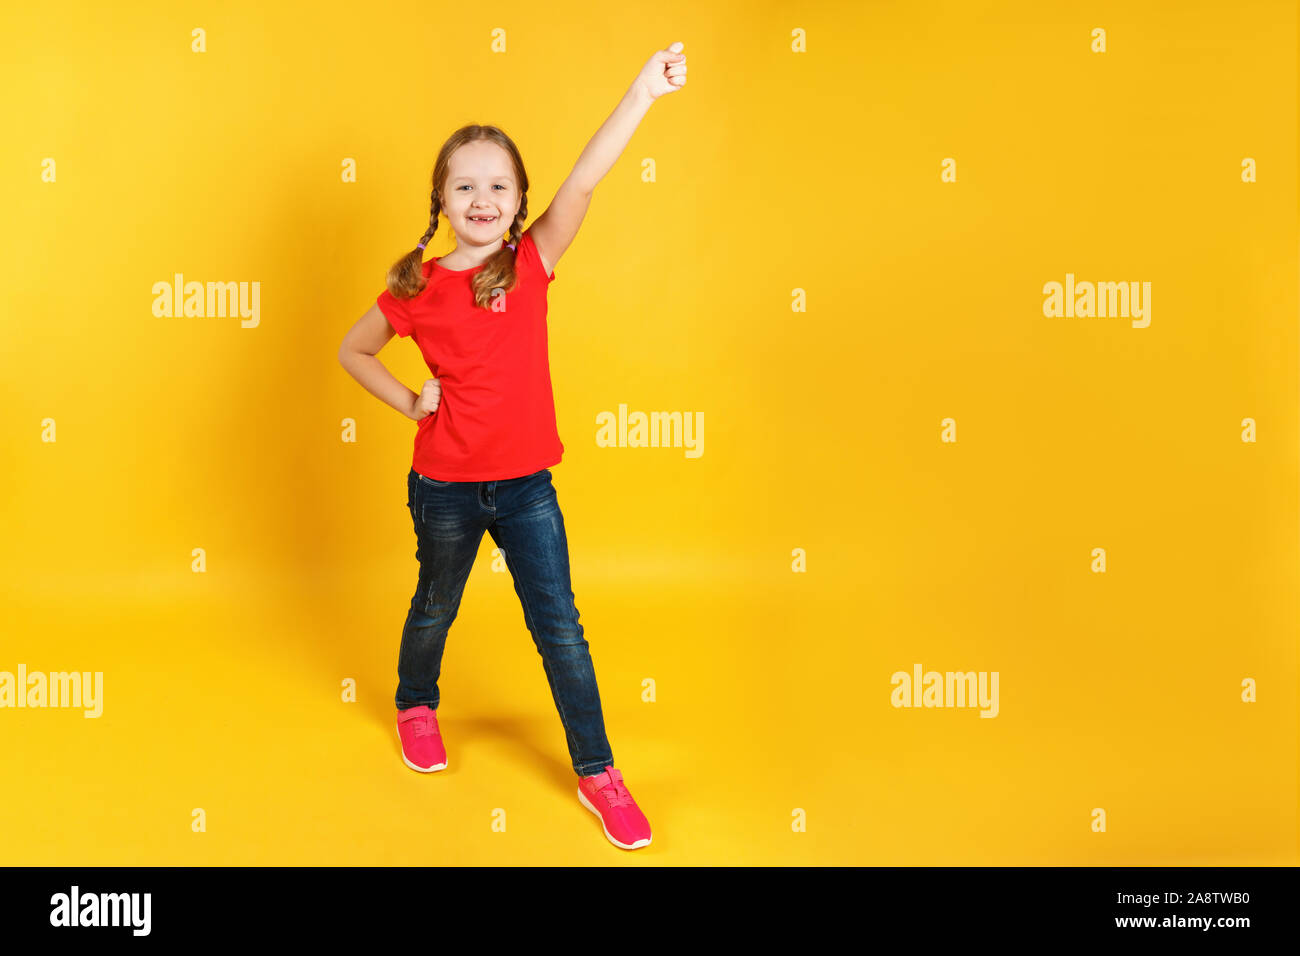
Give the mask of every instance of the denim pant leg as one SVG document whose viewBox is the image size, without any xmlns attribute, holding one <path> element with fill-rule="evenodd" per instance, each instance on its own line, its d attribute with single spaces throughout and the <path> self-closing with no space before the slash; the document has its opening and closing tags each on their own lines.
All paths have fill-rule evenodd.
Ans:
<svg viewBox="0 0 1300 956">
<path fill-rule="evenodd" d="M 523 610 L 525 621 L 540 656 L 565 733 L 574 771 L 583 776 L 597 774 L 614 761 L 606 734 L 594 667 L 571 587 L 567 537 L 549 469 L 499 484 L 499 511 L 487 531 L 502 550 Z"/>
<path fill-rule="evenodd" d="M 413 468 L 408 476 L 408 504 L 416 534 L 419 575 L 402 634 L 398 665 L 399 682 L 394 701 L 399 710 L 423 704 L 436 709 L 440 702 L 438 679 L 448 631 L 458 612 L 463 592 L 490 516 L 479 510 L 475 483 L 437 482 L 419 475 Z"/>
</svg>

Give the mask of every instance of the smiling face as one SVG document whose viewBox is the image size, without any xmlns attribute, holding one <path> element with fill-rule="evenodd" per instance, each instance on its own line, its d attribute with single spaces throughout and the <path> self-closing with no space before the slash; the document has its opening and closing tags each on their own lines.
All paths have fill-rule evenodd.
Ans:
<svg viewBox="0 0 1300 956">
<path fill-rule="evenodd" d="M 459 243 L 475 246 L 496 244 L 509 229 L 519 209 L 522 198 L 509 154 L 494 142 L 476 141 L 462 145 L 450 156 L 446 184 L 442 194 L 442 210 L 448 218 Z"/>
</svg>

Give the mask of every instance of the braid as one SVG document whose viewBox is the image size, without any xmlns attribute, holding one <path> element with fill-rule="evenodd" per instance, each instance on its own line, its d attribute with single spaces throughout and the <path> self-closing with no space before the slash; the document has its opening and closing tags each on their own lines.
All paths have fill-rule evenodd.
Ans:
<svg viewBox="0 0 1300 956">
<path fill-rule="evenodd" d="M 431 194 L 431 211 L 428 229 L 417 245 L 419 248 L 423 248 L 433 236 L 437 229 L 441 206 L 436 187 Z"/>
<path fill-rule="evenodd" d="M 518 212 L 511 225 L 509 236 L 510 236 L 510 243 L 515 245 L 517 254 L 518 243 L 522 236 L 523 224 L 527 218 L 527 194 L 526 191 L 521 195 L 520 207 Z"/>
<path fill-rule="evenodd" d="M 437 230 L 438 220 L 441 209 L 441 205 L 436 186 L 431 194 L 431 211 L 428 228 L 413 250 L 403 255 L 390 269 L 387 278 L 388 291 L 394 296 L 403 299 L 409 299 L 419 294 L 428 284 L 422 273 L 422 251 Z"/>
</svg>

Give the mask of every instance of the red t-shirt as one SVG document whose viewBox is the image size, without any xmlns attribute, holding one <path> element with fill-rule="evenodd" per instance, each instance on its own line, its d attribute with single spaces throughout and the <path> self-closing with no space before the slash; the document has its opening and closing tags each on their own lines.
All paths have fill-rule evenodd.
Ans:
<svg viewBox="0 0 1300 956">
<path fill-rule="evenodd" d="M 518 241 L 516 255 L 517 284 L 504 297 L 503 311 L 475 306 L 470 280 L 480 267 L 454 271 L 439 264 L 437 257 L 421 264 L 427 287 L 413 299 L 401 300 L 386 290 L 377 297 L 377 304 L 399 336 L 412 336 L 433 376 L 440 379 L 441 397 L 437 411 L 419 420 L 414 441 L 413 468 L 421 475 L 443 481 L 492 481 L 524 476 L 561 462 L 564 448 L 558 434 L 549 368 L 547 334 L 547 290 L 555 275 L 546 274 L 530 229 Z"/>
</svg>

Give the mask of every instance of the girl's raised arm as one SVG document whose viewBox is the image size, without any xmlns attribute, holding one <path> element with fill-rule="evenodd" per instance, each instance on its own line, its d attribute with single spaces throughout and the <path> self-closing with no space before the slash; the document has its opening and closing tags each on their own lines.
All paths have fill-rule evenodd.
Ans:
<svg viewBox="0 0 1300 956">
<path fill-rule="evenodd" d="M 546 210 L 530 227 L 547 273 L 551 272 L 576 235 L 587 211 L 595 186 L 606 175 L 625 148 L 639 123 L 653 102 L 663 94 L 680 89 L 686 82 L 686 64 L 682 42 L 675 42 L 665 49 L 655 52 L 643 67 L 616 108 L 592 137 Z"/>
</svg>

